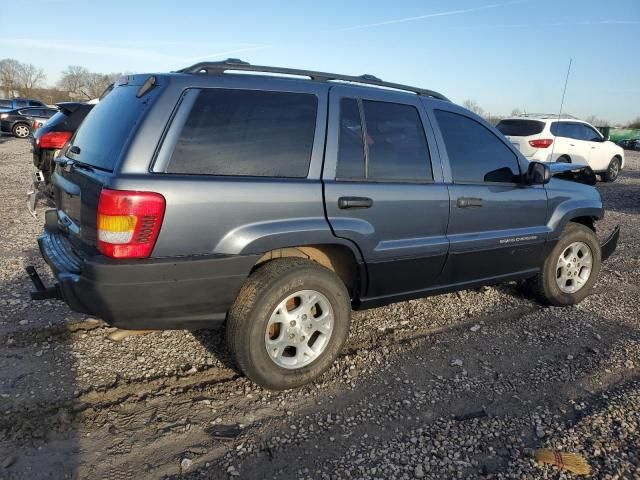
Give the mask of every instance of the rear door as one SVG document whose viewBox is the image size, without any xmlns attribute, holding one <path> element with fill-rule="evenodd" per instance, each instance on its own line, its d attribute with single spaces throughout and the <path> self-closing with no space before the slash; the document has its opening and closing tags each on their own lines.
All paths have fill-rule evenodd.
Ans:
<svg viewBox="0 0 640 480">
<path fill-rule="evenodd" d="M 506 141 L 485 122 L 454 105 L 439 102 L 431 112 L 437 125 L 436 131 L 440 152 L 447 160 L 445 167 L 445 181 L 449 182 L 451 213 L 447 231 L 450 244 L 449 254 L 442 280 L 443 284 L 459 285 L 464 283 L 494 279 L 499 280 L 510 275 L 529 271 L 540 266 L 542 251 L 546 236 L 547 196 L 543 186 L 525 186 L 521 181 L 521 168 L 517 155 L 508 145 Z"/>
<path fill-rule="evenodd" d="M 587 144 L 589 148 L 587 159 L 587 163 L 591 166 L 592 169 L 597 171 L 606 170 L 611 159 L 609 146 L 600 133 L 590 126 L 586 124 L 581 124 L 582 138 Z"/>
<path fill-rule="evenodd" d="M 335 86 L 330 89 L 330 109 L 323 179 L 327 216 L 335 235 L 352 241 L 361 251 L 367 265 L 369 281 L 366 297 L 385 297 L 423 290 L 436 284 L 444 264 L 448 248 L 446 230 L 449 214 L 449 200 L 447 188 L 442 182 L 442 174 L 434 138 L 419 98 L 406 94 L 349 87 Z"/>
</svg>

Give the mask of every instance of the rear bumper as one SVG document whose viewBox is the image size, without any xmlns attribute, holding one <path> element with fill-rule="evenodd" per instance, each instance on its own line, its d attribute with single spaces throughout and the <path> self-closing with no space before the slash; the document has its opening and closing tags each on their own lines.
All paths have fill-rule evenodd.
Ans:
<svg viewBox="0 0 640 480">
<path fill-rule="evenodd" d="M 211 255 L 162 259 L 119 261 L 100 256 L 83 258 L 74 251 L 65 234 L 48 227 L 38 240 L 41 253 L 55 275 L 57 282 L 57 296 L 66 302 L 71 309 L 98 317 L 117 327 L 129 329 L 193 329 L 218 327 L 224 320 L 229 309 L 258 256 Z"/>
</svg>

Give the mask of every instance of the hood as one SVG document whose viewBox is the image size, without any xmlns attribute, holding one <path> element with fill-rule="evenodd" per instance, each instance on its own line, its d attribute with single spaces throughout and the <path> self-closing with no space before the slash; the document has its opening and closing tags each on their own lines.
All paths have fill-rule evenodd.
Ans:
<svg viewBox="0 0 640 480">
<path fill-rule="evenodd" d="M 596 185 L 596 176 L 593 170 L 587 165 L 574 164 L 561 162 L 552 162 L 547 164 L 549 166 L 552 176 L 565 180 L 573 181 L 590 185 Z"/>
</svg>

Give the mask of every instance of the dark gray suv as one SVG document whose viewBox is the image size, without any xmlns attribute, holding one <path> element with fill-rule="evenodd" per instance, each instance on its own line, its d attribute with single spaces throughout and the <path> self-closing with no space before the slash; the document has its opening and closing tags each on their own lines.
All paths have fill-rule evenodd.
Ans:
<svg viewBox="0 0 640 480">
<path fill-rule="evenodd" d="M 77 311 L 97 316 L 118 327 L 131 329 L 210 328 L 225 322 L 228 345 L 239 368 L 253 381 L 272 389 L 295 387 L 310 381 L 329 368 L 347 339 L 352 311 L 439 293 L 514 280 L 526 280 L 542 300 L 554 305 L 571 305 L 585 298 L 596 280 L 601 261 L 616 249 L 618 229 L 600 246 L 594 233 L 594 222 L 603 216 L 602 200 L 594 187 L 580 183 L 589 172 L 570 172 L 576 165 L 529 163 L 499 132 L 482 119 L 432 91 L 384 82 L 368 74 L 360 77 L 250 65 L 235 59 L 223 62 L 198 64 L 175 73 L 121 77 L 113 91 L 93 109 L 58 160 L 53 178 L 57 209 L 46 212 L 46 226 L 38 246 L 57 279 L 55 287 L 45 288 L 33 267 L 27 268 L 36 286 L 33 298 L 60 298 Z"/>
</svg>

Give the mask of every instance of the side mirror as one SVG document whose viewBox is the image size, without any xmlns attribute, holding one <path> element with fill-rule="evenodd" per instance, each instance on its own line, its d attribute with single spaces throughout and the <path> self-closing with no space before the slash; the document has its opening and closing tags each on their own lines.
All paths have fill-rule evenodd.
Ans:
<svg viewBox="0 0 640 480">
<path fill-rule="evenodd" d="M 547 164 L 535 161 L 530 163 L 527 171 L 527 175 L 526 179 L 528 185 L 541 184 L 545 184 L 549 182 L 551 178 L 551 172 L 550 168 Z"/>
</svg>

